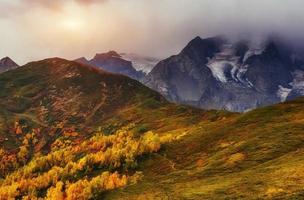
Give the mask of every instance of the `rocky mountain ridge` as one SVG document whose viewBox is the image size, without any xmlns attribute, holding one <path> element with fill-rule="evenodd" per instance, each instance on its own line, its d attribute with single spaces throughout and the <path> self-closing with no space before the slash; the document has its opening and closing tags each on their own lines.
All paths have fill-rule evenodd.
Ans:
<svg viewBox="0 0 304 200">
<path fill-rule="evenodd" d="M 110 51 L 106 53 L 99 53 L 94 56 L 90 61 L 84 57 L 79 58 L 74 61 L 84 64 L 93 65 L 91 66 L 97 67 L 109 72 L 121 74 L 137 80 L 141 81 L 146 74 L 151 71 L 156 64 L 159 60 L 155 58 L 151 57 L 143 56 L 135 54 L 123 53 L 120 54 L 114 51 Z"/>
<path fill-rule="evenodd" d="M 8 57 L 5 57 L 1 59 L 0 62 L 0 73 L 13 69 L 17 68 L 19 65 L 15 63 L 12 59 Z"/>
<path fill-rule="evenodd" d="M 270 40 L 260 45 L 253 45 L 248 41 L 243 41 L 231 42 L 221 37 L 216 37 L 204 39 L 196 37 L 177 55 L 171 57 L 159 62 L 147 76 L 144 83 L 148 86 L 158 91 L 170 100 L 175 102 L 187 104 L 207 109 L 220 109 L 241 112 L 249 110 L 258 107 L 276 103 L 297 97 L 303 95 L 303 90 L 301 86 L 304 81 L 301 77 L 304 62 L 301 60 L 301 56 L 294 56 L 298 53 L 292 49 L 285 46 L 279 41 L 275 40 Z"/>
</svg>

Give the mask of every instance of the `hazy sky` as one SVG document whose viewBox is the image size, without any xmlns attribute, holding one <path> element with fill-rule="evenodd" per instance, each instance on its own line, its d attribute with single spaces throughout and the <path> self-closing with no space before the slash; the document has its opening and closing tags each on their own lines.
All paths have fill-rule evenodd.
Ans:
<svg viewBox="0 0 304 200">
<path fill-rule="evenodd" d="M 0 0 L 0 36 L 1 40 L 0 51 L 0 57 L 9 56 L 20 64 L 34 60 L 57 56 L 70 59 L 84 56 L 91 58 L 95 53 L 113 50 L 120 52 L 131 52 L 160 57 L 165 57 L 178 53 L 187 42 L 196 36 L 207 37 L 222 34 L 236 35 L 241 34 L 262 34 L 270 32 L 277 32 L 290 38 L 304 39 L 304 21 L 304 0 Z"/>
</svg>

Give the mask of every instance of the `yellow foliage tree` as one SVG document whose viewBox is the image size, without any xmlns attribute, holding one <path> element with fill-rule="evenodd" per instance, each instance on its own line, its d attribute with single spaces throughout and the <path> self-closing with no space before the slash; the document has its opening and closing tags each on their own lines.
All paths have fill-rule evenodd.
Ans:
<svg viewBox="0 0 304 200">
<path fill-rule="evenodd" d="M 47 192 L 46 198 L 44 199 L 49 200 L 64 200 L 65 198 L 65 194 L 63 190 L 64 184 L 64 183 L 60 181 L 58 182 L 57 182 L 55 187 L 51 187 Z"/>
</svg>

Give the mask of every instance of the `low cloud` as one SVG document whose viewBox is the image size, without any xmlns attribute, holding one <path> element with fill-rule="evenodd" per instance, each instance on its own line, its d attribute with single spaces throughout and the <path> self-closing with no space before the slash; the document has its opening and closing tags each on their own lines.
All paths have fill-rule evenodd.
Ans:
<svg viewBox="0 0 304 200">
<path fill-rule="evenodd" d="M 233 38 L 263 36 L 271 34 L 276 34 L 284 38 L 291 43 L 299 45 L 304 41 L 304 14 L 303 10 L 304 0 L 197 0 L 0 0 L 0 38 L 10 38 L 5 40 L 0 49 L 0 56 L 15 54 L 22 62 L 56 55 L 61 57 L 72 58 L 83 56 L 91 56 L 97 52 L 112 50 L 150 55 L 164 58 L 177 53 L 195 36 L 208 37 L 219 35 L 228 35 Z M 59 30 L 64 28 L 56 26 L 66 19 L 81 19 L 83 27 L 80 32 Z M 26 47 L 26 56 L 23 52 Z M 1 20 L 4 16 L 6 20 Z"/>
</svg>

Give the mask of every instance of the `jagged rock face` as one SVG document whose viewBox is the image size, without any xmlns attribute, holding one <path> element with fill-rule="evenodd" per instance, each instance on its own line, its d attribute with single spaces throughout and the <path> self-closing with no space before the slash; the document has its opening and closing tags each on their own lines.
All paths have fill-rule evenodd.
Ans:
<svg viewBox="0 0 304 200">
<path fill-rule="evenodd" d="M 158 63 L 153 70 L 149 73 L 144 82 L 148 86 L 158 91 L 172 101 L 183 103 L 207 109 L 223 109 L 232 111 L 243 112 L 258 107 L 275 103 L 299 96 L 304 93 L 304 77 L 299 75 L 303 62 L 299 56 L 294 59 L 294 52 L 280 44 L 273 41 L 269 41 L 262 45 L 253 45 L 246 41 L 242 41 L 231 43 L 218 37 L 205 39 L 197 37 L 190 42 L 179 54 L 166 59 Z"/>
<path fill-rule="evenodd" d="M 120 74 L 126 75 L 134 79 L 138 79 L 142 78 L 143 74 L 142 73 L 135 70 L 132 65 L 132 62 L 122 59 L 118 53 L 111 51 L 110 52 L 103 54 L 96 54 L 96 55 L 90 62 L 90 63 L 107 71 Z"/>
<path fill-rule="evenodd" d="M 150 87 L 160 92 L 171 100 L 179 102 L 197 102 L 207 88 L 216 83 L 216 79 L 212 75 L 211 70 L 205 65 L 208 61 L 207 57 L 212 57 L 215 53 L 219 51 L 219 47 L 221 42 L 218 38 L 213 38 L 203 41 L 199 38 L 196 38 L 186 46 L 179 55 L 173 56 L 157 64 L 147 77 L 144 83 Z"/>
<path fill-rule="evenodd" d="M 144 73 L 140 71 L 135 70 L 132 65 L 132 62 L 123 59 L 119 54 L 114 51 L 108 51 L 110 52 L 100 54 L 96 54 L 94 58 L 90 60 L 88 60 L 85 58 L 81 58 L 74 60 L 77 62 L 84 64 L 88 64 L 102 69 L 109 72 L 125 75 L 132 78 L 137 80 L 141 80 L 144 76 Z"/>
<path fill-rule="evenodd" d="M 220 84 L 216 86 L 209 87 L 207 91 L 202 96 L 198 103 L 198 107 L 209 109 L 217 109 L 235 111 L 240 112 L 247 111 L 253 108 L 259 107 L 260 106 L 272 104 L 272 102 L 279 102 L 279 98 L 275 95 L 268 95 L 261 93 L 257 92 L 254 88 L 247 88 L 237 83 L 232 83 L 230 84 Z"/>
<path fill-rule="evenodd" d="M 8 57 L 4 57 L 6 58 L 2 58 L 0 61 L 0 73 L 13 69 L 17 68 L 18 66 L 18 64 L 17 64 L 12 60 Z"/>
<path fill-rule="evenodd" d="M 292 63 L 284 59 L 283 54 L 282 56 L 274 43 L 269 43 L 261 55 L 256 55 L 249 58 L 245 63 L 245 65 L 249 65 L 250 67 L 245 75 L 248 79 L 255 87 L 259 91 L 267 93 L 273 93 L 277 91 L 279 85 L 284 87 L 288 87 L 293 78 L 291 73 L 292 71 L 291 67 Z"/>
</svg>

